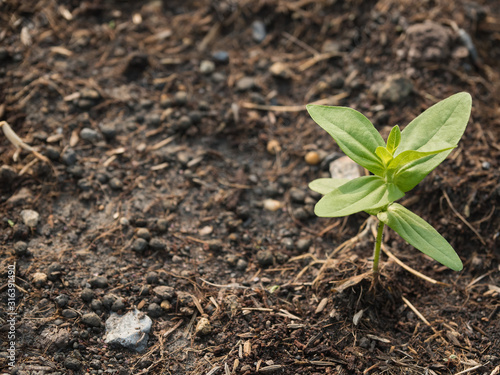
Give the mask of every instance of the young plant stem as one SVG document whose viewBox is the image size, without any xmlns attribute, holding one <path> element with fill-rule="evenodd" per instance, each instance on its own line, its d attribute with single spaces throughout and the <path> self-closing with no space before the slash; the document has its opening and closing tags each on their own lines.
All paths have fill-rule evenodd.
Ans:
<svg viewBox="0 0 500 375">
<path fill-rule="evenodd" d="M 380 255 L 382 239 L 383 235 L 383 231 L 385 224 L 381 221 L 379 221 L 377 232 L 377 235 L 375 245 L 373 260 L 373 273 L 374 275 L 378 275 L 378 268 Z"/>
</svg>

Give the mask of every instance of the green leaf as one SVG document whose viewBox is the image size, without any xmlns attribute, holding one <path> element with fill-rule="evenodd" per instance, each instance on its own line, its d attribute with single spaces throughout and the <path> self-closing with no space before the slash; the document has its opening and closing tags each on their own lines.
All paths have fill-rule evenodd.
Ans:
<svg viewBox="0 0 500 375">
<path fill-rule="evenodd" d="M 398 203 L 394 203 L 385 211 L 381 212 L 377 215 L 379 219 L 399 234 L 405 240 L 410 244 L 425 254 L 444 265 L 456 271 L 462 270 L 463 266 L 461 261 L 455 251 L 447 241 L 429 224 L 417 215 L 413 213 Z"/>
<path fill-rule="evenodd" d="M 377 156 L 381 159 L 384 165 L 388 165 L 391 161 L 393 159 L 393 155 L 385 147 L 380 146 L 376 148 L 375 152 Z"/>
<path fill-rule="evenodd" d="M 350 181 L 350 179 L 342 178 L 321 178 L 313 181 L 308 184 L 309 188 L 314 191 L 323 195 L 327 194 L 336 188 Z"/>
<path fill-rule="evenodd" d="M 398 125 L 397 125 L 392 128 L 387 141 L 387 150 L 392 154 L 394 154 L 400 143 L 401 139 L 401 134 L 400 129 Z"/>
<path fill-rule="evenodd" d="M 324 196 L 315 206 L 315 214 L 320 217 L 337 217 L 346 216 L 360 211 L 369 210 L 384 206 L 404 196 L 404 193 L 399 190 L 394 184 L 387 184 L 382 177 L 375 176 L 363 176 L 350 181 L 334 189 Z"/>
<path fill-rule="evenodd" d="M 405 151 L 401 153 L 392 160 L 388 165 L 388 169 L 394 169 L 403 167 L 410 163 L 415 162 L 421 161 L 423 158 L 450 150 L 457 146 L 452 147 L 448 147 L 440 150 L 424 152 L 418 151 Z M 415 163 L 412 165 L 416 165 L 419 163 Z"/>
<path fill-rule="evenodd" d="M 306 107 L 312 119 L 332 136 L 344 153 L 354 161 L 378 176 L 382 176 L 384 171 L 383 165 L 375 153 L 375 149 L 379 146 L 385 147 L 385 143 L 382 137 L 368 119 L 364 115 L 353 109 L 345 107 L 337 107 L 314 105 L 309 104 Z"/>
<path fill-rule="evenodd" d="M 452 147 L 457 145 L 464 132 L 468 122 L 471 110 L 471 96 L 467 93 L 463 92 L 454 95 L 432 106 L 412 121 L 401 133 L 401 141 L 395 155 L 412 150 L 424 152 L 443 149 L 443 148 Z M 442 152 L 431 157 L 422 162 L 409 165 L 399 176 L 401 181 L 404 181 L 404 185 L 399 185 L 404 192 L 410 190 L 420 182 L 450 154 L 451 148 L 448 151 Z"/>
</svg>

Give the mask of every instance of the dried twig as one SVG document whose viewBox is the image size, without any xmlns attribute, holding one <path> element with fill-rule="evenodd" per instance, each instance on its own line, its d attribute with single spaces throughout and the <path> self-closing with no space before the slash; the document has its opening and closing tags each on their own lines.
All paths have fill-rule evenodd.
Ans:
<svg viewBox="0 0 500 375">
<path fill-rule="evenodd" d="M 5 121 L 0 121 L 0 125 L 7 139 L 18 149 L 24 149 L 33 153 L 36 158 L 50 164 L 49 159 L 39 153 L 30 146 L 23 141 L 21 139 L 12 129 L 9 124 Z"/>
<path fill-rule="evenodd" d="M 242 102 L 240 107 L 249 109 L 253 109 L 269 111 L 282 112 L 298 112 L 306 110 L 306 106 L 304 105 L 279 106 L 273 105 L 263 105 L 247 102 Z M 339 101 L 349 96 L 349 92 L 343 92 L 336 95 L 331 96 L 327 98 L 316 101 L 310 104 L 325 105 L 338 105 Z"/>
<path fill-rule="evenodd" d="M 431 327 L 431 325 L 427 319 L 416 309 L 414 305 L 413 305 L 403 296 L 401 297 L 403 301 L 418 317 L 427 325 Z"/>
<path fill-rule="evenodd" d="M 476 229 L 458 212 L 454 207 L 448 195 L 445 190 L 443 190 L 443 194 L 445 198 L 451 209 L 454 213 L 465 225 L 471 229 L 478 238 L 483 245 L 487 245 L 485 241 Z"/>
</svg>

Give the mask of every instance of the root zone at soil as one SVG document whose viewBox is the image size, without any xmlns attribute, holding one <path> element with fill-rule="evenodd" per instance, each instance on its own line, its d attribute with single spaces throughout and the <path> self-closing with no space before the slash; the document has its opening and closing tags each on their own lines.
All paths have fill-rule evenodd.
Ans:
<svg viewBox="0 0 500 375">
<path fill-rule="evenodd" d="M 0 121 L 6 121 L 19 136 L 41 154 L 16 149 L 2 134 L 0 141 L 0 276 L 0 372 L 18 374 L 363 374 L 500 374 L 499 279 L 500 125 L 500 9 L 497 1 L 279 1 L 61 1 L 0 1 Z M 305 104 L 313 102 L 352 107 L 366 115 L 385 138 L 394 124 L 403 126 L 438 101 L 463 90 L 473 95 L 472 116 L 463 138 L 447 159 L 400 202 L 430 223 L 451 243 L 464 263 L 463 271 L 453 272 L 412 248 L 393 232 L 385 230 L 379 283 L 374 284 L 371 273 L 374 223 L 365 213 L 330 219 L 314 217 L 313 208 L 319 196 L 306 187 L 311 180 L 330 176 L 331 165 L 343 155 L 337 145 L 306 113 Z M 153 321 L 144 351 L 106 344 L 108 318 L 138 310 Z M 16 315 L 15 323 L 9 324 L 11 305 Z"/>
</svg>

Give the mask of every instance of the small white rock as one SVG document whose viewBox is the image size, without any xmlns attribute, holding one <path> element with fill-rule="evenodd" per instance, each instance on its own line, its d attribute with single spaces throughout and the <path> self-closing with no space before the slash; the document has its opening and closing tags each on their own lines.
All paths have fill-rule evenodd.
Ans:
<svg viewBox="0 0 500 375">
<path fill-rule="evenodd" d="M 215 63 L 209 60 L 202 60 L 200 66 L 200 72 L 203 74 L 208 74 L 206 75 L 213 73 L 215 69 Z"/>
<path fill-rule="evenodd" d="M 343 156 L 331 162 L 329 167 L 330 173 L 332 178 L 339 178 L 352 179 L 360 177 L 361 175 L 359 166 L 347 156 Z"/>
<path fill-rule="evenodd" d="M 152 320 L 146 315 L 137 310 L 133 310 L 122 316 L 115 313 L 112 313 L 105 323 L 106 327 L 105 343 L 113 345 L 118 345 L 138 352 L 142 352 L 146 349 L 150 331 L 152 326 Z"/>
<path fill-rule="evenodd" d="M 266 199 L 265 201 L 264 199 L 263 205 L 266 210 L 272 211 L 276 211 L 284 206 L 283 205 L 281 202 L 273 199 Z"/>
<path fill-rule="evenodd" d="M 38 224 L 39 218 L 39 213 L 33 210 L 27 209 L 21 211 L 21 217 L 25 225 L 26 225 L 31 228 L 35 228 Z"/>
<path fill-rule="evenodd" d="M 204 236 L 210 235 L 213 231 L 213 227 L 211 226 L 205 226 L 199 230 L 199 235 Z"/>
</svg>

